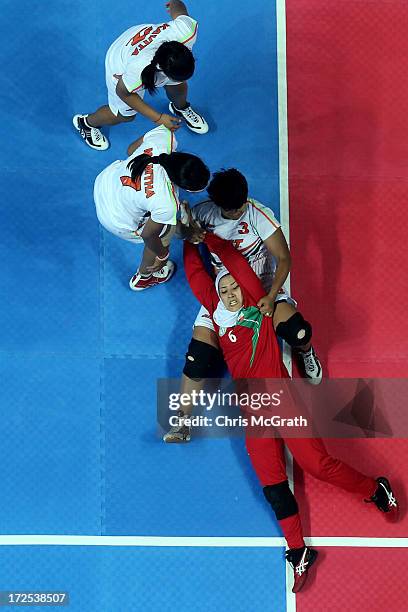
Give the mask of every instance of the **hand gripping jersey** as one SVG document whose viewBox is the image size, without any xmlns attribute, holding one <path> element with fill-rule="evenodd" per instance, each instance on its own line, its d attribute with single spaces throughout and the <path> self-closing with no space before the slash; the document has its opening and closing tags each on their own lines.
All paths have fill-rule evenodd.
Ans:
<svg viewBox="0 0 408 612">
<path fill-rule="evenodd" d="M 152 60 L 157 50 L 163 42 L 177 41 L 185 45 L 191 50 L 196 40 L 198 25 L 194 19 L 187 15 L 182 15 L 167 23 L 153 24 L 143 24 L 132 27 L 125 32 L 112 44 L 107 53 L 105 65 L 107 73 L 116 84 L 121 75 L 124 84 L 129 92 L 140 92 L 143 88 L 141 80 L 141 74 L 143 70 Z M 172 85 L 178 83 L 171 80 L 162 72 L 158 72 L 156 79 L 156 86 Z"/>
<path fill-rule="evenodd" d="M 276 267 L 276 261 L 269 253 L 263 242 L 275 233 L 280 227 L 271 210 L 250 197 L 246 210 L 238 220 L 225 219 L 220 208 L 210 201 L 199 204 L 191 210 L 193 218 L 205 229 L 226 240 L 231 241 L 233 246 L 245 257 L 268 291 L 270 287 Z M 211 259 L 218 271 L 224 267 L 218 256 L 212 252 Z"/>
<path fill-rule="evenodd" d="M 234 327 L 225 329 L 221 328 L 213 321 L 214 328 L 219 338 L 220 345 L 229 370 L 233 378 L 287 378 L 288 374 L 281 358 L 276 336 L 271 319 L 263 316 L 256 307 L 257 302 L 265 293 L 260 281 L 252 270 L 245 258 L 228 242 L 212 234 L 207 234 L 205 241 L 210 251 L 218 257 L 240 285 L 244 300 L 244 305 L 240 312 L 237 323 Z M 184 246 L 184 265 L 187 278 L 194 295 L 208 311 L 211 318 L 220 300 L 215 288 L 214 282 L 206 271 L 197 246 L 185 241 Z"/>
<path fill-rule="evenodd" d="M 117 160 L 100 173 L 95 182 L 94 195 L 97 215 L 100 222 L 107 230 L 122 238 L 132 241 L 139 239 L 145 224 L 149 217 L 154 221 L 161 224 L 176 225 L 177 221 L 176 216 L 179 208 L 178 189 L 173 185 L 164 169 L 158 164 L 149 164 L 138 181 L 133 182 L 130 176 L 130 172 L 127 166 L 130 160 L 143 153 L 154 156 L 175 151 L 177 147 L 177 143 L 173 133 L 164 126 L 160 126 L 150 131 L 144 136 L 142 145 L 125 161 Z"/>
</svg>

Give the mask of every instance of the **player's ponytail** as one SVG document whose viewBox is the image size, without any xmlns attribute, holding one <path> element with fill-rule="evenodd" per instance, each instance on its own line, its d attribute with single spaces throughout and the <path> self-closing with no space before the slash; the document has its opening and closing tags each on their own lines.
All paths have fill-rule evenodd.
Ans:
<svg viewBox="0 0 408 612">
<path fill-rule="evenodd" d="M 162 43 L 156 52 L 150 64 L 145 67 L 141 74 L 142 84 L 145 89 L 151 94 L 156 94 L 156 75 L 159 70 L 163 72 L 167 77 L 174 81 L 183 82 L 189 79 L 193 75 L 195 67 L 195 61 L 192 53 L 190 49 L 181 43 L 174 41 Z"/>
<path fill-rule="evenodd" d="M 149 65 L 147 65 L 143 70 L 141 74 L 141 78 L 143 87 L 152 95 L 157 93 L 155 83 L 156 77 L 156 73 L 158 70 L 156 61 L 155 56 Z"/>
<path fill-rule="evenodd" d="M 153 158 L 146 154 L 141 154 L 132 159 L 128 164 L 127 167 L 131 174 L 131 178 L 134 183 L 138 178 L 140 178 L 145 169 L 146 169 L 147 165 L 153 162 L 159 158 Z"/>
<path fill-rule="evenodd" d="M 139 179 L 146 168 L 150 163 L 159 164 L 163 167 L 172 183 L 181 188 L 190 191 L 199 191 L 203 190 L 207 187 L 210 177 L 210 171 L 204 163 L 199 157 L 188 153 L 174 152 L 170 154 L 162 154 L 152 157 L 146 154 L 142 154 L 137 156 L 130 161 L 127 166 L 131 174 L 132 181 Z"/>
</svg>

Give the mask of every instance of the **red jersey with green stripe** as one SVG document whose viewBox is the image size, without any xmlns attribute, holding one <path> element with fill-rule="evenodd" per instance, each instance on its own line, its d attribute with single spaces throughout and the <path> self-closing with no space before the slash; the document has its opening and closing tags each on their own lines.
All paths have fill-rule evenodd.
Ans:
<svg viewBox="0 0 408 612">
<path fill-rule="evenodd" d="M 223 263 L 225 267 L 234 277 L 240 286 L 244 300 L 244 304 L 239 313 L 236 324 L 232 327 L 226 328 L 220 328 L 213 320 L 215 330 L 218 335 L 221 348 L 229 370 L 233 378 L 287 378 L 288 374 L 282 360 L 271 318 L 265 317 L 261 314 L 256 305 L 265 292 L 260 281 L 243 256 L 228 242 L 214 235 L 208 234 L 205 241 L 208 247 Z M 198 247 L 186 241 L 184 245 L 184 265 L 187 278 L 193 292 L 202 305 L 207 309 L 212 317 L 220 300 L 215 288 L 214 281 L 207 272 L 200 255 Z"/>
<path fill-rule="evenodd" d="M 157 50 L 162 43 L 175 41 L 184 44 L 191 50 L 196 40 L 198 26 L 197 21 L 187 15 L 181 15 L 167 23 L 137 25 L 130 28 L 114 41 L 107 53 L 106 60 L 106 67 L 107 77 L 118 79 L 121 75 L 124 84 L 130 93 L 142 90 L 141 74 L 145 67 L 150 64 Z M 156 86 L 160 87 L 177 83 L 170 79 L 162 72 L 158 70 L 156 78 Z"/>
<path fill-rule="evenodd" d="M 163 126 L 159 126 L 144 135 L 142 144 L 127 160 L 114 162 L 99 175 L 95 185 L 103 197 L 95 197 L 98 217 L 102 224 L 115 233 L 125 233 L 134 232 L 136 236 L 140 235 L 144 225 L 149 217 L 156 222 L 162 224 L 176 225 L 177 221 L 176 215 L 179 209 L 178 189 L 172 183 L 163 167 L 159 164 L 148 164 L 138 181 L 132 181 L 127 164 L 135 157 L 144 153 L 150 156 L 158 156 L 163 153 L 170 153 L 176 149 L 177 143 L 173 132 Z"/>
<path fill-rule="evenodd" d="M 264 287 L 268 289 L 268 279 L 271 283 L 276 267 L 276 261 L 269 253 L 263 242 L 281 227 L 271 209 L 263 205 L 254 199 L 249 197 L 245 211 L 238 220 L 227 219 L 223 217 L 221 209 L 212 202 L 208 201 L 199 204 L 192 209 L 193 218 L 198 221 L 203 228 L 226 240 L 231 241 L 234 247 L 246 258 L 257 275 L 262 280 Z M 216 253 L 211 253 L 212 262 L 219 271 L 224 267 Z"/>
</svg>

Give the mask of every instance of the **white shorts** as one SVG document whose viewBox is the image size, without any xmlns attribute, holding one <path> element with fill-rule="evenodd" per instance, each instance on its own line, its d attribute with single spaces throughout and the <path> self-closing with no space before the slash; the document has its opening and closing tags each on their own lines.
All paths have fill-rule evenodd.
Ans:
<svg viewBox="0 0 408 612">
<path fill-rule="evenodd" d="M 119 113 L 123 116 L 127 117 L 136 115 L 138 112 L 131 108 L 117 95 L 116 90 L 117 84 L 119 79 L 113 76 L 111 70 L 108 65 L 108 56 L 107 54 L 105 64 L 105 74 L 108 93 L 108 104 L 111 111 L 116 117 Z M 145 94 L 145 90 L 141 89 L 137 92 L 139 97 L 143 99 Z"/>
<path fill-rule="evenodd" d="M 199 311 L 195 321 L 193 327 L 204 327 L 215 331 L 214 325 L 210 314 L 208 310 L 203 306 L 202 306 Z M 285 289 L 282 288 L 275 299 L 275 303 L 282 302 L 287 302 L 297 308 L 297 302 L 293 298 L 289 296 Z"/>
<path fill-rule="evenodd" d="M 109 176 L 110 166 L 108 166 L 96 178 L 94 186 L 94 200 L 97 217 L 100 223 L 106 230 L 122 239 L 135 243 L 141 243 L 143 240 L 140 235 L 143 230 L 143 225 L 137 233 L 128 228 L 120 227 L 120 224 L 116 225 L 108 211 L 111 210 L 112 204 L 109 200 L 109 191 L 104 184 L 104 180 Z M 119 159 L 117 163 L 121 163 Z"/>
</svg>

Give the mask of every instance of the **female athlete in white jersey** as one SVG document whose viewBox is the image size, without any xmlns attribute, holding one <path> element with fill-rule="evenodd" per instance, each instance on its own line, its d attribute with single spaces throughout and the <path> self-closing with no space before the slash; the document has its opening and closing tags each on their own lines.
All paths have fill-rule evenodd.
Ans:
<svg viewBox="0 0 408 612">
<path fill-rule="evenodd" d="M 88 146 L 97 150 L 106 150 L 110 144 L 99 128 L 105 125 L 113 125 L 133 120 L 139 112 L 157 125 L 163 125 L 172 130 L 179 129 L 182 118 L 193 132 L 203 134 L 208 131 L 208 125 L 202 116 L 192 109 L 187 100 L 187 81 L 194 74 L 195 62 L 191 51 L 197 36 L 197 22 L 189 16 L 185 4 L 178 0 L 171 0 L 167 5 L 172 20 L 166 23 L 137 25 L 127 30 L 112 44 L 107 53 L 105 63 L 108 94 L 108 103 L 90 115 L 75 115 L 72 122 Z M 156 93 L 158 87 L 164 87 L 170 101 L 169 108 L 172 115 L 159 112 L 143 100 L 146 90 L 151 94 Z"/>
<path fill-rule="evenodd" d="M 210 176 L 208 168 L 197 156 L 186 153 L 176 152 L 177 143 L 173 133 L 163 125 L 150 131 L 131 145 L 128 150 L 130 157 L 123 161 L 115 161 L 99 174 L 95 181 L 94 196 L 97 215 L 100 222 L 107 230 L 121 238 L 134 243 L 144 243 L 144 250 L 141 262 L 137 271 L 130 280 L 130 289 L 137 291 L 142 290 L 164 282 L 170 279 L 175 269 L 174 264 L 168 260 L 170 241 L 175 232 L 179 208 L 178 187 L 187 191 L 198 192 L 204 190 L 208 183 Z"/>
</svg>

